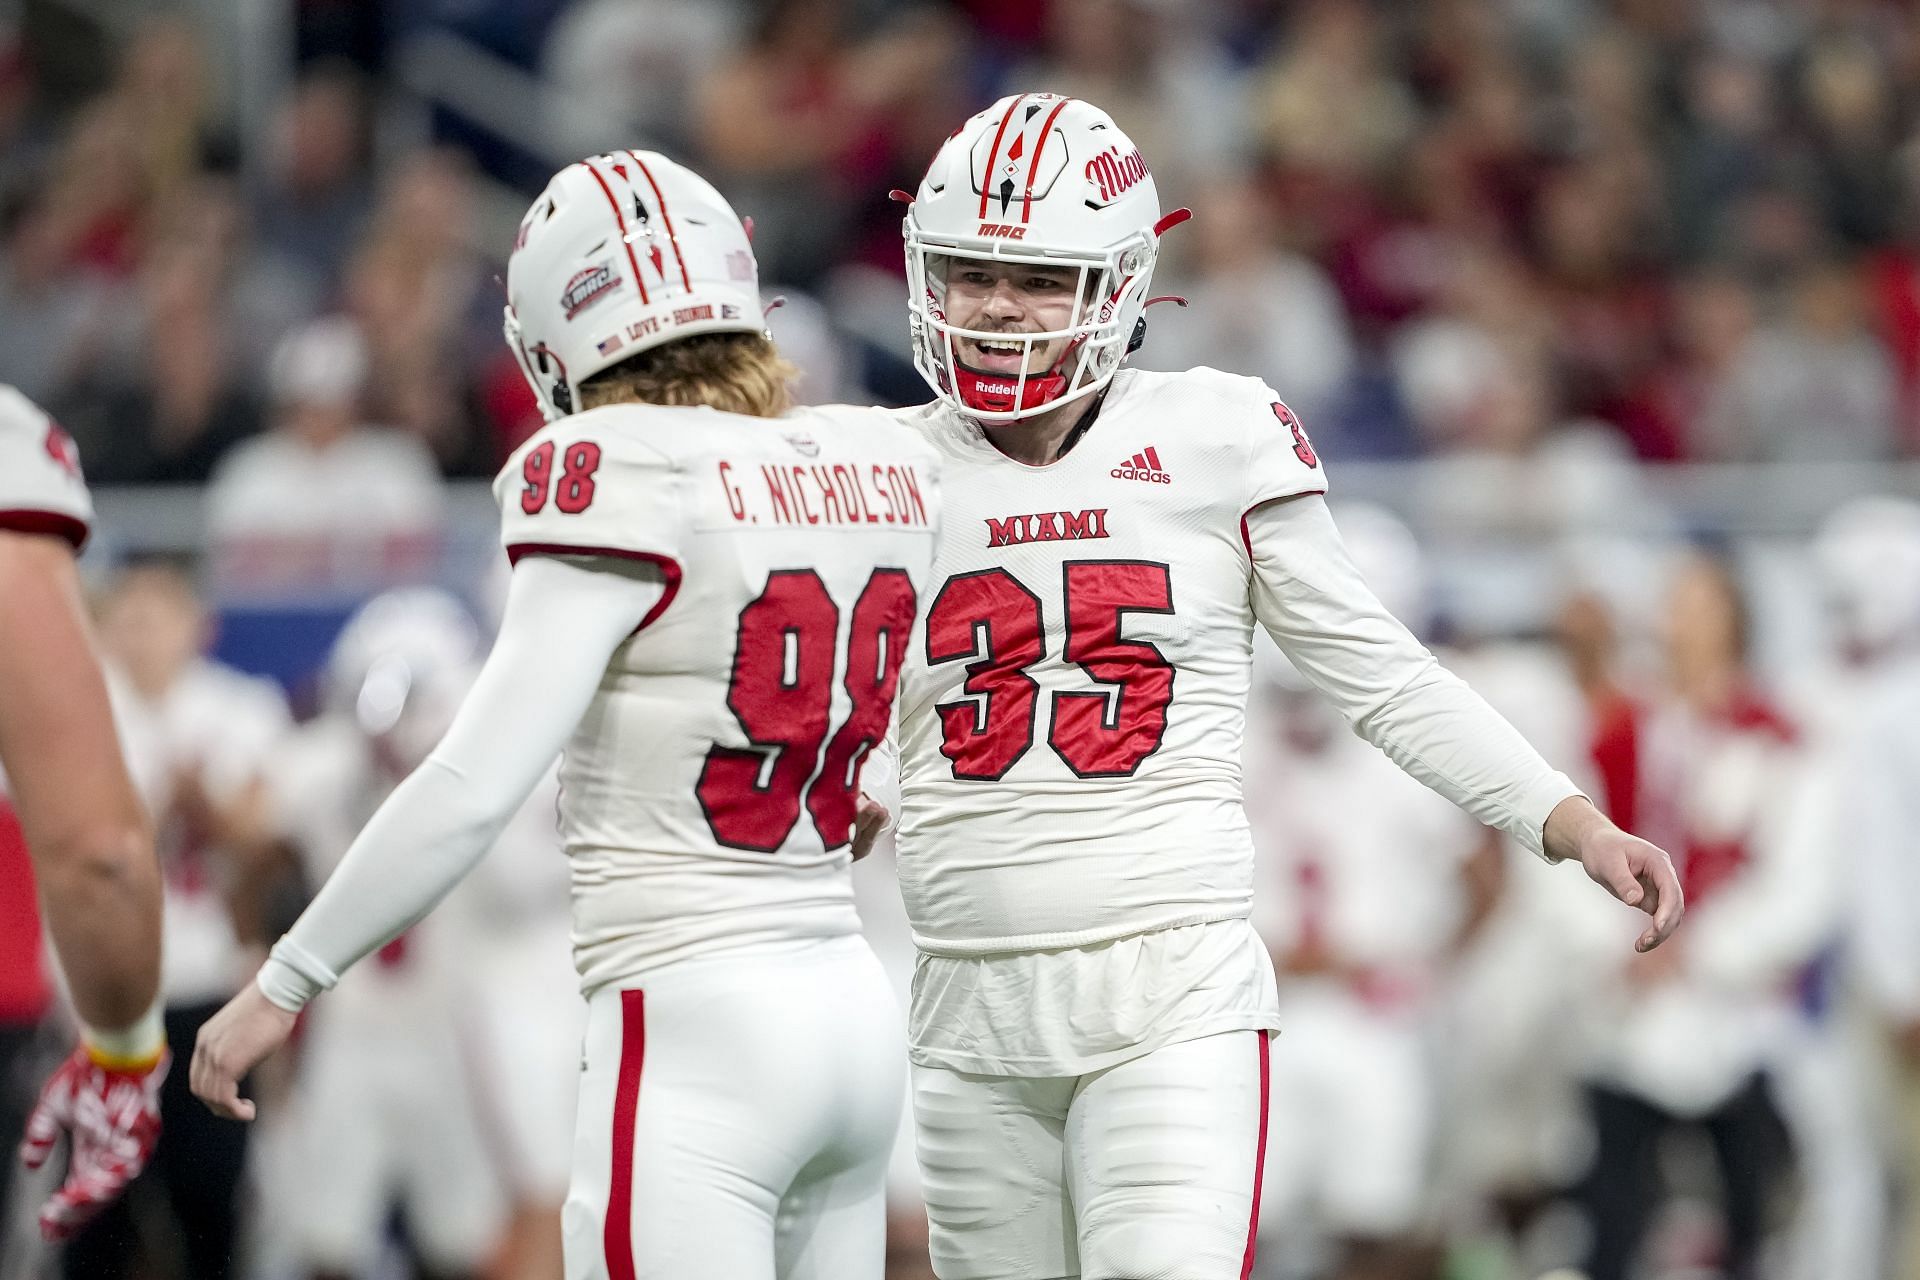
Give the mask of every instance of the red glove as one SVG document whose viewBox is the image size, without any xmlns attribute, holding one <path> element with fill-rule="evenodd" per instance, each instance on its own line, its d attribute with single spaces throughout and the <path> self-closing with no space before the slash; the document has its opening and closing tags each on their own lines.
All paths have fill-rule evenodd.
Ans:
<svg viewBox="0 0 1920 1280">
<path fill-rule="evenodd" d="M 19 1155 L 29 1169 L 38 1169 L 48 1160 L 62 1131 L 72 1134 L 67 1179 L 42 1209 L 39 1220 L 43 1236 L 50 1241 L 66 1240 L 117 1198 L 145 1166 L 160 1136 L 159 1090 L 171 1060 L 166 1050 L 145 1063 L 103 1065 L 84 1045 L 76 1049 L 47 1082 L 28 1121 Z"/>
</svg>

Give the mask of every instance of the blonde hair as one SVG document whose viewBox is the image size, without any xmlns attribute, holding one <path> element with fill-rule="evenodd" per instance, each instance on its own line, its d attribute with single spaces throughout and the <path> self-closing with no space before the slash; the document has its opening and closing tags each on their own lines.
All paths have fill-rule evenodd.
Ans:
<svg viewBox="0 0 1920 1280">
<path fill-rule="evenodd" d="M 655 404 L 686 406 L 706 405 L 727 412 L 758 417 L 778 417 L 792 406 L 790 382 L 799 375 L 797 368 L 781 356 L 770 340 L 762 333 L 728 332 L 699 335 L 662 344 L 612 366 L 586 379 L 579 387 L 582 410 L 635 401 Z"/>
</svg>

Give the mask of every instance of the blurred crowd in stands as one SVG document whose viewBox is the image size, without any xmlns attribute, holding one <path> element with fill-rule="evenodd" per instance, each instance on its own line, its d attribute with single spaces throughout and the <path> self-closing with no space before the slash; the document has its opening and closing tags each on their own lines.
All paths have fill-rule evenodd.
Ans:
<svg viewBox="0 0 1920 1280">
<path fill-rule="evenodd" d="M 764 278 L 794 299 L 790 338 L 817 367 L 808 394 L 910 402 L 920 394 L 905 355 L 897 210 L 887 190 L 914 187 L 927 157 L 961 118 L 1003 92 L 1043 87 L 1097 100 L 1140 142 L 1166 203 L 1194 206 L 1195 223 L 1170 237 L 1158 286 L 1193 301 L 1185 314 L 1157 310 L 1143 365 L 1207 363 L 1265 376 L 1296 404 L 1334 458 L 1483 451 L 1520 455 L 1563 427 L 1593 428 L 1644 460 L 1871 460 L 1911 455 L 1920 441 L 1920 31 L 1898 3 L 1736 0 L 1441 0 L 1414 6 L 1347 0 L 971 0 L 909 4 L 829 0 L 604 0 L 356 5 L 294 3 L 287 74 L 268 121 L 237 119 L 232 69 L 189 15 L 150 17 L 121 36 L 23 20 L 0 59 L 0 374 L 62 416 L 98 483 L 209 480 L 239 442 L 273 432 L 317 455 L 331 446 L 312 406 L 397 434 L 392 451 L 451 476 L 486 476 L 535 419 L 496 333 L 504 243 L 477 211 L 502 192 L 523 196 L 594 134 L 578 115 L 695 163 L 754 218 Z M 406 91 L 393 72 L 424 31 L 449 31 L 546 84 L 541 157 L 440 105 L 422 130 L 391 127 Z M 358 334 L 361 354 L 275 363 L 278 344 L 322 317 Z M 58 77 L 77 63 L 96 68 L 93 93 Z"/>
</svg>

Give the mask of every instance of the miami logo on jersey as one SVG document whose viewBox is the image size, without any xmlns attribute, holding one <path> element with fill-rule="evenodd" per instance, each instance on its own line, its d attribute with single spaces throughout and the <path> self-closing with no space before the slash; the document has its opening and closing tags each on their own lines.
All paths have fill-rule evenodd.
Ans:
<svg viewBox="0 0 1920 1280">
<path fill-rule="evenodd" d="M 1076 511 L 1060 511 L 1008 516 L 1000 519 L 986 518 L 990 548 L 1037 541 L 1109 538 L 1106 526 L 1107 508 Z"/>
</svg>

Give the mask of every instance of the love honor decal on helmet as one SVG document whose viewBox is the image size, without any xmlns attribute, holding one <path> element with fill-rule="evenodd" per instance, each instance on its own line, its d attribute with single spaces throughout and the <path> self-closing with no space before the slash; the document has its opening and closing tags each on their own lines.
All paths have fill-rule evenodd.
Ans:
<svg viewBox="0 0 1920 1280">
<path fill-rule="evenodd" d="M 508 345 L 549 422 L 575 411 L 580 383 L 661 343 L 705 333 L 764 333 L 763 308 L 747 226 L 722 195 L 698 174 L 660 153 L 625 150 L 592 155 L 557 172 L 523 216 L 508 265 L 502 327 Z"/>
</svg>

